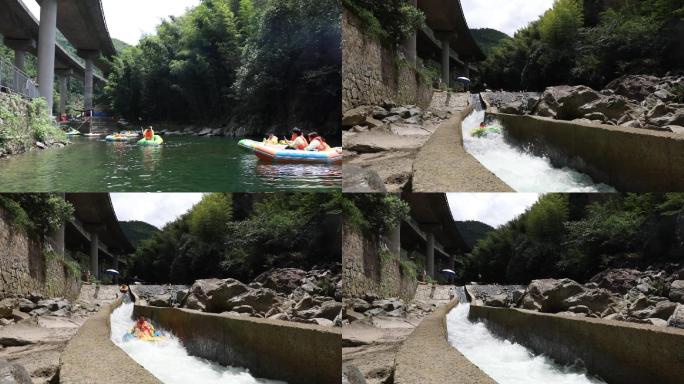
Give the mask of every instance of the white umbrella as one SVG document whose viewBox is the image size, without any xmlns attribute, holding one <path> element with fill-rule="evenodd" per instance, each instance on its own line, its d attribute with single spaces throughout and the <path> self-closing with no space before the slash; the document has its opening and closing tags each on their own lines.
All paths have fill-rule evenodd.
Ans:
<svg viewBox="0 0 684 384">
<path fill-rule="evenodd" d="M 456 274 L 453 270 L 449 269 L 443 269 L 441 272 L 449 274 L 454 274 L 454 275 Z"/>
<path fill-rule="evenodd" d="M 458 77 L 457 80 L 465 82 L 471 82 L 471 80 L 469 78 L 465 77 Z"/>
<path fill-rule="evenodd" d="M 111 269 L 107 269 L 105 272 L 105 273 L 114 275 L 118 275 L 120 274 L 117 270 Z"/>
</svg>

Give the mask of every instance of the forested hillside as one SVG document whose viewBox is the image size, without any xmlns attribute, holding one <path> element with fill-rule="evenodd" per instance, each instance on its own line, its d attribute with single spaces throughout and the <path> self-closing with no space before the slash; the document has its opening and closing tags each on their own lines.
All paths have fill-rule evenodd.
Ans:
<svg viewBox="0 0 684 384">
<path fill-rule="evenodd" d="M 500 44 L 502 40 L 511 39 L 511 37 L 504 33 L 494 29 L 488 28 L 482 28 L 478 29 L 471 29 L 470 31 L 473 37 L 484 53 L 485 55 L 489 55 L 494 48 L 499 44 Z"/>
<path fill-rule="evenodd" d="M 124 221 L 119 223 L 122 230 L 133 246 L 137 247 L 141 242 L 150 238 L 156 233 L 160 231 L 159 229 L 152 225 L 148 223 L 141 221 Z"/>
<path fill-rule="evenodd" d="M 284 131 L 295 126 L 337 136 L 339 131 L 341 87 L 340 6 L 336 0 L 205 0 L 181 17 L 173 17 L 162 22 L 155 34 L 143 38 L 137 46 L 127 49 L 116 59 L 114 72 L 110 75 L 106 95 L 114 111 L 133 121 L 169 121 L 181 123 L 211 123 L 256 133 L 274 129 Z"/>
<path fill-rule="evenodd" d="M 232 277 L 244 281 L 249 281 L 260 273 L 274 267 L 291 267 L 304 268 L 339 263 L 341 256 L 341 226 L 340 215 L 344 198 L 341 193 L 303 193 L 254 195 L 214 193 L 207 195 L 187 213 L 167 225 L 149 239 L 142 241 L 134 256 L 130 273 L 148 282 L 192 283 L 196 279 L 211 277 Z"/>
<path fill-rule="evenodd" d="M 684 71 L 684 0 L 625 0 L 620 2 L 600 0 L 556 0 L 553 7 L 538 19 L 516 33 L 513 39 L 505 39 L 489 53 L 487 59 L 481 66 L 481 83 L 492 89 L 523 90 L 541 90 L 548 86 L 564 84 L 583 84 L 599 89 L 612 80 L 624 74 L 647 74 L 662 75 L 669 71 Z"/>
<path fill-rule="evenodd" d="M 492 232 L 479 242 L 465 260 L 467 270 L 464 279 L 472 279 L 481 274 L 483 281 L 527 284 L 533 278 L 568 277 L 582 282 L 606 268 L 643 268 L 660 264 L 681 262 L 684 257 L 684 194 L 680 193 L 662 194 L 550 194 L 542 196 L 538 202 L 517 218 Z"/>
<path fill-rule="evenodd" d="M 461 236 L 465 242 L 470 248 L 474 247 L 477 242 L 481 239 L 485 237 L 488 233 L 494 230 L 494 228 L 484 223 L 477 221 L 457 221 L 456 225 Z"/>
</svg>

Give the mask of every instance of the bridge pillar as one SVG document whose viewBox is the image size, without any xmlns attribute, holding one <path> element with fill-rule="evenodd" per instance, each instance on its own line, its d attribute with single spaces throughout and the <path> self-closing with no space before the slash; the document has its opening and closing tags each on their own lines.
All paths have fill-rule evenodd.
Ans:
<svg viewBox="0 0 684 384">
<path fill-rule="evenodd" d="M 53 93 L 54 73 L 55 55 L 56 35 L 57 29 L 56 25 L 57 21 L 57 0 L 39 0 L 40 8 L 40 18 L 38 48 L 38 71 L 39 93 L 46 100 L 48 111 L 52 114 L 53 106 Z"/>
<path fill-rule="evenodd" d="M 451 86 L 450 85 L 450 45 L 448 37 L 442 37 L 442 53 L 441 57 L 442 75 L 442 80 L 447 87 Z"/>
<path fill-rule="evenodd" d="M 59 70 L 57 73 L 59 77 L 60 85 L 60 101 L 59 112 L 60 116 L 66 114 L 66 105 L 68 94 L 68 83 L 69 77 L 73 74 L 73 70 Z"/>
<path fill-rule="evenodd" d="M 90 231 L 90 247 L 91 275 L 97 280 L 99 280 L 99 267 L 98 262 L 99 262 L 98 258 L 99 246 L 99 237 L 97 231 Z"/>
<path fill-rule="evenodd" d="M 31 39 L 18 39 L 4 38 L 4 45 L 13 50 L 14 50 L 14 65 L 22 71 L 25 71 L 25 60 L 26 52 L 32 49 L 36 49 L 36 44 L 35 40 Z"/>
<path fill-rule="evenodd" d="M 414 31 L 407 39 L 403 44 L 403 48 L 405 55 L 407 61 L 415 67 L 417 63 L 417 41 L 416 32 Z M 416 7 L 417 5 L 417 0 L 408 0 L 409 5 Z"/>
<path fill-rule="evenodd" d="M 434 269 L 434 256 L 435 240 L 434 235 L 430 230 L 426 234 L 426 253 L 425 251 L 426 257 L 427 273 L 433 280 L 435 276 Z"/>
<path fill-rule="evenodd" d="M 85 59 L 85 67 L 84 90 L 84 111 L 91 111 L 93 108 L 93 73 L 94 67 L 93 60 L 100 55 L 99 51 L 87 50 L 79 50 L 78 53 L 79 56 Z"/>
<path fill-rule="evenodd" d="M 62 258 L 64 258 L 65 248 L 65 228 L 66 224 L 64 222 L 57 231 L 52 235 L 51 240 L 51 244 L 55 253 L 59 255 Z M 60 193 L 58 194 L 61 199 L 65 199 L 65 193 Z"/>
</svg>

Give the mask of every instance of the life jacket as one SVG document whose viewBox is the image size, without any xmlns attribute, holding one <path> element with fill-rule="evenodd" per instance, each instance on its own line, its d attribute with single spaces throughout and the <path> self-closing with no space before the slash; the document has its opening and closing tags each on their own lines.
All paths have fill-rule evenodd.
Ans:
<svg viewBox="0 0 684 384">
<path fill-rule="evenodd" d="M 305 150 L 308 145 L 308 143 L 305 137 L 303 135 L 298 137 L 294 140 L 293 146 L 297 149 L 300 150 Z"/>
<path fill-rule="evenodd" d="M 312 143 L 316 142 L 318 143 L 314 148 L 314 150 L 319 151 L 326 151 L 330 149 L 330 146 L 325 142 L 323 138 L 319 137 L 313 139 Z"/>
</svg>

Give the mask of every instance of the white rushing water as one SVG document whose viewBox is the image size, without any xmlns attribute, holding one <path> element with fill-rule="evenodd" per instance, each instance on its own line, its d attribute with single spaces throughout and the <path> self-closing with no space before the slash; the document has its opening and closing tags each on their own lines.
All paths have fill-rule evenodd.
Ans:
<svg viewBox="0 0 684 384">
<path fill-rule="evenodd" d="M 123 341 L 123 336 L 134 326 L 133 313 L 133 304 L 125 304 L 114 310 L 111 316 L 111 337 L 112 341 L 143 367 L 164 383 L 171 384 L 199 383 L 208 384 L 285 384 L 284 382 L 264 379 L 255 379 L 245 368 L 227 367 L 198 357 L 190 356 L 179 340 L 170 333 L 165 334 L 165 340 L 157 342 L 149 342 L 136 339 Z"/>
<path fill-rule="evenodd" d="M 549 159 L 535 156 L 528 152 L 522 151 L 504 140 L 503 134 L 497 133 L 489 133 L 483 137 L 475 137 L 470 133 L 479 127 L 480 123 L 484 120 L 485 111 L 473 111 L 463 122 L 462 127 L 464 146 L 467 152 L 472 155 L 489 170 L 514 189 L 519 192 L 615 192 L 615 189 L 605 184 L 597 184 L 587 175 L 569 168 L 554 168 Z M 500 124 L 492 124 L 500 129 Z"/>
<path fill-rule="evenodd" d="M 460 304 L 447 315 L 448 342 L 488 375 L 500 384 L 596 384 L 605 382 L 588 376 L 581 370 L 574 367 L 565 367 L 557 364 L 547 357 L 540 355 L 535 356 L 531 351 L 522 346 L 494 336 L 485 326 L 482 322 L 474 323 L 468 320 L 469 304 Z"/>
</svg>

